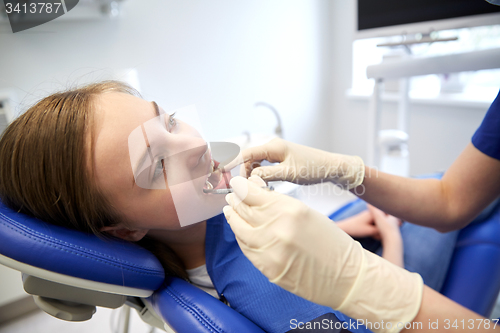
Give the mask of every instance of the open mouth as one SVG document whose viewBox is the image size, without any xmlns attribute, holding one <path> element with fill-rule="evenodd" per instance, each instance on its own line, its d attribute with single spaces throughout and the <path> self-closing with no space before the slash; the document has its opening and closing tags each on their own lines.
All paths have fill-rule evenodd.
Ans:
<svg viewBox="0 0 500 333">
<path fill-rule="evenodd" d="M 203 188 L 211 190 L 212 189 L 225 189 L 229 188 L 229 181 L 231 178 L 231 173 L 219 168 L 219 162 L 211 160 L 211 171 L 208 176 L 206 180 Z"/>
</svg>

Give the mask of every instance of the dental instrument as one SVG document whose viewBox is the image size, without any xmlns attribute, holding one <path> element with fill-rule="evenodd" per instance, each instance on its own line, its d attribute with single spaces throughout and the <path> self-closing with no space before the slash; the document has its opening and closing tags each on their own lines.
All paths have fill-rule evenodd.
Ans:
<svg viewBox="0 0 500 333">
<path fill-rule="evenodd" d="M 228 194 L 233 192 L 233 189 L 231 188 L 227 188 L 229 189 L 203 189 L 204 194 L 205 193 L 216 194 Z M 261 187 L 270 191 L 274 191 L 274 187 L 270 185 L 263 187 Z"/>
</svg>

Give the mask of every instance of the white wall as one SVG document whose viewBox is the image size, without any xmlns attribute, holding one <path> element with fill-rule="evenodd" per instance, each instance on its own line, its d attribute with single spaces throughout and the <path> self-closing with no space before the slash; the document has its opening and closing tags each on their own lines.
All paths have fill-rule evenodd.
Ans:
<svg viewBox="0 0 500 333">
<path fill-rule="evenodd" d="M 332 33 L 332 40 L 331 103 L 332 115 L 331 130 L 332 150 L 342 153 L 358 155 L 367 158 L 367 141 L 366 130 L 368 126 L 367 119 L 368 101 L 346 98 L 346 92 L 351 86 L 352 58 L 352 33 L 355 28 L 355 1 L 333 0 L 331 9 Z M 487 109 L 483 104 L 476 107 L 456 106 L 424 105 L 410 105 L 410 126 L 409 130 L 410 138 L 409 146 L 410 152 L 410 173 L 414 175 L 442 170 L 447 168 L 470 141 L 472 135 L 484 116 Z M 396 128 L 396 105 L 392 103 L 383 103 L 382 128 Z"/>
<path fill-rule="evenodd" d="M 24 32 L 12 34 L 7 24 L 0 27 L 0 88 L 15 87 L 25 106 L 35 99 L 73 83 L 105 79 L 114 71 L 125 68 L 137 68 L 144 98 L 156 101 L 167 111 L 195 103 L 204 115 L 204 132 L 210 140 L 217 140 L 241 134 L 245 130 L 271 133 L 275 125 L 274 117 L 265 111 L 259 114 L 259 120 L 252 116 L 253 104 L 259 100 L 273 104 L 283 116 L 285 137 L 290 140 L 324 148 L 328 146 L 328 139 L 323 82 L 328 73 L 324 71 L 328 49 L 328 22 L 329 0 L 302 1 L 298 0 L 249 0 L 243 1 L 221 0 L 202 1 L 126 0 L 123 7 L 123 16 L 117 20 L 71 22 L 56 20 Z M 25 94 L 35 95 L 25 100 Z"/>
</svg>

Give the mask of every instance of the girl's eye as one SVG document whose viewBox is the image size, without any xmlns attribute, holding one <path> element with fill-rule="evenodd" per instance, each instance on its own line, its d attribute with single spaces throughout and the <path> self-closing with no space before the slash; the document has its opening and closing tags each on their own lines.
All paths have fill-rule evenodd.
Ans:
<svg viewBox="0 0 500 333">
<path fill-rule="evenodd" d="M 159 159 L 161 160 L 158 160 L 155 166 L 154 174 L 153 177 L 153 181 L 157 180 L 158 178 L 159 177 L 163 175 L 163 159 Z"/>
<path fill-rule="evenodd" d="M 175 116 L 176 112 L 172 113 L 169 117 L 168 121 L 169 131 L 173 129 L 173 126 L 174 128 L 177 124 L 177 120 L 176 122 Z"/>
</svg>

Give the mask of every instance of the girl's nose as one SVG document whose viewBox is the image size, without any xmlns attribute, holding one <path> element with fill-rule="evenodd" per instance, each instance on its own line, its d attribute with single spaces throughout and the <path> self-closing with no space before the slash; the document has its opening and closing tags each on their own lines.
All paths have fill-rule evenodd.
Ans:
<svg viewBox="0 0 500 333">
<path fill-rule="evenodd" d="M 193 180 L 194 179 L 206 175 L 209 171 L 208 167 L 210 164 L 210 155 L 208 152 L 208 144 L 202 139 L 198 137 L 184 137 L 178 136 L 172 144 L 175 145 L 174 154 L 170 155 L 167 159 L 172 167 L 176 168 L 184 169 L 190 173 Z"/>
</svg>

